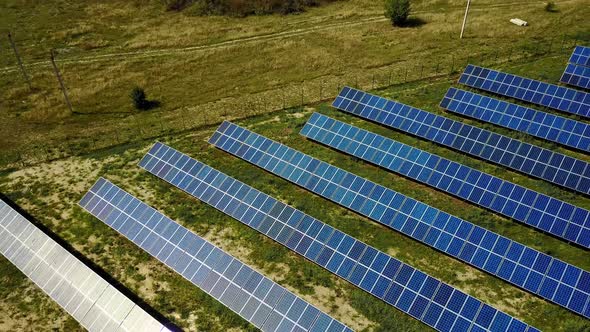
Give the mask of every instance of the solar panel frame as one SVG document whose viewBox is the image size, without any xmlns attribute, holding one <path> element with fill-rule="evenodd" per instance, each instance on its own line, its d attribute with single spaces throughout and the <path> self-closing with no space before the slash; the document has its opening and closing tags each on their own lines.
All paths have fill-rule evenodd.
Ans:
<svg viewBox="0 0 590 332">
<path fill-rule="evenodd" d="M 585 279 L 590 280 L 590 273 L 451 215 L 370 181 L 338 168 L 257 134 L 229 122 L 223 122 L 208 142 L 219 148 L 360 214 L 411 237 L 451 256 L 496 276 L 530 292 L 551 301 L 585 317 L 590 317 L 590 283 L 586 284 Z M 551 266 L 560 270 L 577 271 L 576 282 L 567 278 L 574 272 L 556 277 L 551 274 Z M 291 169 L 283 167 L 278 171 L 278 166 L 291 166 Z M 576 299 L 569 305 L 574 293 Z M 562 298 L 567 293 L 567 299 Z M 585 276 L 578 280 L 581 275 Z"/>
<path fill-rule="evenodd" d="M 579 45 L 574 48 L 574 50 L 568 62 L 576 65 L 590 67 L 590 47 L 587 47 Z"/>
<path fill-rule="evenodd" d="M 169 329 L 137 305 L 86 265 L 32 223 L 24 216 L 0 199 L 0 253 L 12 263 L 38 287 L 89 331 L 161 331 L 170 331 Z"/>
<path fill-rule="evenodd" d="M 441 331 L 484 331 L 489 327 L 493 330 L 533 331 L 537 330 L 422 272 L 292 207 L 246 184 L 224 174 L 161 143 L 156 143 L 140 162 L 140 167 L 202 201 L 229 215 L 337 275 L 432 327 Z M 228 198 L 228 203 L 222 203 L 216 198 L 222 195 Z M 458 305 L 458 315 L 446 309 Z"/>
<path fill-rule="evenodd" d="M 301 135 L 335 149 L 346 153 L 450 194 L 524 223 L 530 226 L 586 248 L 590 248 L 590 211 L 575 206 L 472 168 L 434 154 L 410 146 L 314 112 L 301 131 Z M 558 211 L 568 211 L 570 218 L 564 218 Z M 555 213 L 546 210 L 546 206 L 556 206 Z M 538 201 L 544 206 L 536 206 Z M 585 219 L 575 219 L 585 215 Z"/>
<path fill-rule="evenodd" d="M 286 289 L 222 250 L 128 193 L 104 178 L 100 178 L 81 199 L 79 205 L 84 209 L 150 254 L 247 321 L 263 331 L 284 332 L 290 331 L 297 332 L 304 331 L 317 332 L 321 331 L 348 332 L 352 330 L 295 295 Z M 295 302 L 305 306 L 299 316 L 292 319 L 289 311 Z"/>
<path fill-rule="evenodd" d="M 459 83 L 472 87 L 543 106 L 588 118 L 590 115 L 590 94 L 586 92 L 543 82 L 522 77 L 490 69 L 469 64 L 459 79 Z"/>
<path fill-rule="evenodd" d="M 331 106 L 341 110 L 389 127 L 438 143 L 482 159 L 487 160 L 581 193 L 590 194 L 590 164 L 586 162 L 502 135 L 390 100 L 345 86 Z"/>
<path fill-rule="evenodd" d="M 443 108 L 452 112 L 521 132 L 575 149 L 590 152 L 590 125 L 583 122 L 522 106 L 468 91 L 450 87 L 439 105 Z"/>
<path fill-rule="evenodd" d="M 569 63 L 561 76 L 560 81 L 564 83 L 586 89 L 590 89 L 590 67 L 576 65 L 571 63 Z"/>
</svg>

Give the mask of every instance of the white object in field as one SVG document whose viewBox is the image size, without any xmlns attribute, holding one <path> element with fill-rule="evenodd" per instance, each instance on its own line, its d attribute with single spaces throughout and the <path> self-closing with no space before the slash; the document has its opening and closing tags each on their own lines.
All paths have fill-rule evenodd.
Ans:
<svg viewBox="0 0 590 332">
<path fill-rule="evenodd" d="M 521 26 L 527 26 L 528 24 L 529 23 L 525 21 L 517 18 L 512 18 L 514 19 L 510 19 L 510 22 L 516 25 Z"/>
</svg>

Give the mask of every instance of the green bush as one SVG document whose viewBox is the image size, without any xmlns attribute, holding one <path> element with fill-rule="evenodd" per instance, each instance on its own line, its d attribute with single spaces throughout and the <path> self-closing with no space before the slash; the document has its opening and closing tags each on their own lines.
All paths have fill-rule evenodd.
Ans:
<svg viewBox="0 0 590 332">
<path fill-rule="evenodd" d="M 392 25 L 397 26 L 402 26 L 407 23 L 408 18 L 410 14 L 410 0 L 385 0 L 385 16 L 391 20 Z"/>
<path fill-rule="evenodd" d="M 556 4 L 552 1 L 550 1 L 545 4 L 545 11 L 550 12 L 557 12 Z"/>
</svg>

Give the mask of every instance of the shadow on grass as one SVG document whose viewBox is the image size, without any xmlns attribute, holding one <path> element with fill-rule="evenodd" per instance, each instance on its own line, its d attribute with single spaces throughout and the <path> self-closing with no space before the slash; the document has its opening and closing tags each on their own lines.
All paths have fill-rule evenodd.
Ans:
<svg viewBox="0 0 590 332">
<path fill-rule="evenodd" d="M 407 19 L 407 21 L 400 27 L 409 28 L 416 28 L 426 24 L 428 22 L 418 17 L 411 17 Z"/>
</svg>

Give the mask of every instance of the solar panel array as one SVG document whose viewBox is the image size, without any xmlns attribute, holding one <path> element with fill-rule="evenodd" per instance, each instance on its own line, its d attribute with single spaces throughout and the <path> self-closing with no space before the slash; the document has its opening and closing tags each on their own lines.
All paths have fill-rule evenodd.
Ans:
<svg viewBox="0 0 590 332">
<path fill-rule="evenodd" d="M 590 117 L 590 94 L 585 92 L 543 82 L 472 65 L 468 65 L 459 80 L 459 83 L 487 91 L 555 109 L 585 117 Z"/>
<path fill-rule="evenodd" d="M 159 177 L 285 246 L 402 311 L 440 331 L 535 331 L 537 330 L 428 275 L 335 229 L 330 226 L 255 189 L 161 143 L 156 143 L 140 162 L 140 166 Z M 223 139 L 219 132 L 211 139 L 218 142 Z M 230 127 L 225 122 L 222 127 Z"/>
<path fill-rule="evenodd" d="M 570 147 L 590 152 L 590 125 L 582 122 L 521 106 L 456 88 L 450 88 L 441 102 L 440 106 L 450 111 L 480 120 L 525 133 Z"/>
<path fill-rule="evenodd" d="M 450 160 L 330 118 L 315 112 L 301 131 L 302 135 L 326 145 L 357 157 L 469 201 L 525 223 L 531 226 L 590 249 L 590 212 L 567 203 L 493 176 Z"/>
<path fill-rule="evenodd" d="M 522 172 L 585 194 L 590 194 L 590 164 L 586 162 L 489 131 L 440 116 L 352 88 L 344 87 L 332 105 L 339 109 L 373 121 L 441 144 L 475 156 Z"/>
<path fill-rule="evenodd" d="M 103 178 L 101 178 L 80 201 L 80 205 L 99 219 L 149 253 L 220 302 L 263 331 L 289 332 L 306 331 L 318 332 L 322 331 L 339 332 L 351 330 L 284 288 L 185 228 Z"/>
<path fill-rule="evenodd" d="M 6 203 L 0 200 L 0 252 L 23 273 L 89 331 L 127 331 L 131 332 L 140 331 L 169 331 L 168 329 L 61 246 Z"/>
<path fill-rule="evenodd" d="M 561 78 L 561 82 L 572 85 L 580 87 L 587 89 L 590 89 L 590 47 L 576 46 L 569 60 L 569 62 Z"/>
<path fill-rule="evenodd" d="M 567 65 L 565 70 L 561 77 L 560 81 L 569 85 L 580 87 L 586 89 L 590 89 L 590 67 L 582 66 L 575 65 L 571 63 Z"/>
<path fill-rule="evenodd" d="M 590 67 L 590 47 L 580 46 L 576 46 L 568 62 L 574 64 L 582 66 Z"/>
<path fill-rule="evenodd" d="M 590 317 L 590 273 L 551 257 L 543 253 L 499 235 L 384 187 L 326 163 L 233 124 L 224 122 L 209 141 L 217 147 L 239 157 L 371 219 L 472 265 L 586 317 Z"/>
</svg>

